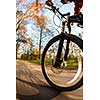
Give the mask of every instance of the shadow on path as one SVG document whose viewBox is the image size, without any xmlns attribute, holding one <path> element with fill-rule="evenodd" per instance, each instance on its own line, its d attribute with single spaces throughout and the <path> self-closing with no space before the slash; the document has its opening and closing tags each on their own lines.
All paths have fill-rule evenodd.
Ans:
<svg viewBox="0 0 100 100">
<path fill-rule="evenodd" d="M 52 88 L 48 86 L 39 85 L 34 83 L 28 82 L 17 77 L 16 79 L 19 81 L 23 82 L 23 83 L 28 85 L 32 87 L 32 88 L 36 88 L 38 91 L 38 92 L 32 95 L 24 95 L 17 93 L 16 96 L 18 99 L 23 100 L 49 100 L 55 97 L 61 93 L 61 92 Z"/>
</svg>

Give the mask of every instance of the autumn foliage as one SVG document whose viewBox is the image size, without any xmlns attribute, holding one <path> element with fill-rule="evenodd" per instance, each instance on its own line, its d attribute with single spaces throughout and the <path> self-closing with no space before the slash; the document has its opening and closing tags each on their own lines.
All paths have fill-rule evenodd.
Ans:
<svg viewBox="0 0 100 100">
<path fill-rule="evenodd" d="M 24 48 L 26 47 L 24 46 L 28 46 L 28 48 L 31 48 L 31 51 L 34 45 L 33 44 L 33 40 L 31 36 L 29 34 L 31 33 L 27 33 L 28 31 L 27 24 L 31 19 L 31 22 L 33 22 L 37 24 L 40 29 L 40 33 L 39 52 L 41 52 L 41 42 L 43 29 L 44 31 L 46 28 L 46 23 L 48 19 L 47 17 L 42 14 L 43 9 L 44 9 L 45 4 L 39 0 L 34 1 L 36 2 L 31 2 L 28 0 L 16 0 L 16 10 L 17 8 L 16 15 L 16 57 L 17 59 L 17 55 L 19 51 L 19 50 L 21 47 Z M 22 44 L 23 42 L 23 46 Z"/>
</svg>

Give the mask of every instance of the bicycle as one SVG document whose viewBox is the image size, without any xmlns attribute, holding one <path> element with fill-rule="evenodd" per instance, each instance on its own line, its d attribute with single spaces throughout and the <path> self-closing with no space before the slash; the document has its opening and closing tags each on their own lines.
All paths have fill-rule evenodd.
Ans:
<svg viewBox="0 0 100 100">
<path fill-rule="evenodd" d="M 42 71 L 44 76 L 46 80 L 49 84 L 50 85 L 54 88 L 61 91 L 71 91 L 75 90 L 79 88 L 83 85 L 83 40 L 80 38 L 76 36 L 71 34 L 71 25 L 72 21 L 68 19 L 70 14 L 71 13 L 63 14 L 59 11 L 59 9 L 52 5 L 50 5 L 51 9 L 49 10 L 51 10 L 55 13 L 57 12 L 61 17 L 62 18 L 66 19 L 66 20 L 62 22 L 62 29 L 61 33 L 53 38 L 49 41 L 44 49 L 42 56 Z M 68 32 L 65 31 L 65 27 L 67 26 L 68 30 Z M 76 21 L 79 25 L 78 21 L 75 20 L 75 23 Z"/>
</svg>

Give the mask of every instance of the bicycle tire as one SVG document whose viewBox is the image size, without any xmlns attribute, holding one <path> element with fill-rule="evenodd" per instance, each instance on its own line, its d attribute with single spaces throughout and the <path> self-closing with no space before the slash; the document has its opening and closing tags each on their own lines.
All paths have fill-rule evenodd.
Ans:
<svg viewBox="0 0 100 100">
<path fill-rule="evenodd" d="M 52 44 L 59 40 L 61 39 L 59 38 L 64 38 L 64 40 L 69 40 L 78 45 L 79 47 L 82 51 L 83 53 L 83 40 L 78 37 L 74 35 L 70 34 L 64 35 L 66 34 L 61 35 L 61 34 L 57 36 L 50 40 L 44 49 L 42 56 L 42 72 L 46 80 L 49 84 L 50 85 L 52 85 L 50 86 L 58 90 L 63 91 L 71 91 L 75 90 L 79 88 L 83 85 L 83 73 L 82 76 L 78 82 L 71 86 L 67 87 L 65 87 L 58 85 L 51 81 L 51 80 L 47 74 L 45 68 L 46 67 L 45 64 L 45 59 L 47 51 Z M 82 69 L 83 67 L 83 62 L 82 64 Z"/>
</svg>

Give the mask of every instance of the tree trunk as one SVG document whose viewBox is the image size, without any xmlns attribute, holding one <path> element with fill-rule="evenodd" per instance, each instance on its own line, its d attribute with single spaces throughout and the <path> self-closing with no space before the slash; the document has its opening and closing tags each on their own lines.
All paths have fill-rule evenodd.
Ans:
<svg viewBox="0 0 100 100">
<path fill-rule="evenodd" d="M 40 36 L 39 47 L 39 60 L 41 56 L 41 48 L 42 36 L 42 28 L 40 32 Z"/>
<path fill-rule="evenodd" d="M 18 57 L 17 58 L 18 53 L 18 50 L 20 46 L 20 45 L 17 41 L 16 46 L 16 60 Z"/>
</svg>

